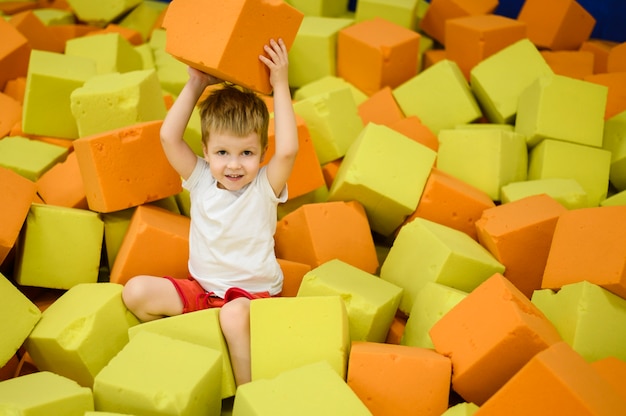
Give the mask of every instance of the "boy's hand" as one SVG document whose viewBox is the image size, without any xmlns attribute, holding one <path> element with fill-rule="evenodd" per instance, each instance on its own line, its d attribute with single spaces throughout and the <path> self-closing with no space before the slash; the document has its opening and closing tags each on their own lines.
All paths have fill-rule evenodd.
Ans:
<svg viewBox="0 0 626 416">
<path fill-rule="evenodd" d="M 189 66 L 188 68 L 189 80 L 191 82 L 195 82 L 204 87 L 211 85 L 216 84 L 223 82 L 224 81 L 209 74 Z"/>
<path fill-rule="evenodd" d="M 272 38 L 268 44 L 263 47 L 269 58 L 260 54 L 259 59 L 270 69 L 270 83 L 274 89 L 284 83 L 288 88 L 288 54 L 286 45 L 282 39 L 278 39 L 278 43 Z"/>
</svg>

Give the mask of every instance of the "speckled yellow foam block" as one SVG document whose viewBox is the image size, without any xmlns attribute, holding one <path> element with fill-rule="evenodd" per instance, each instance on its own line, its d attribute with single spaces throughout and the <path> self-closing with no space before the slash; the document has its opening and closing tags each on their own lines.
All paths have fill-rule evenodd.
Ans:
<svg viewBox="0 0 626 416">
<path fill-rule="evenodd" d="M 384 235 L 390 235 L 400 226 L 407 216 L 415 211 L 427 180 L 436 158 L 436 153 L 431 149 L 414 141 L 386 126 L 369 123 L 350 147 L 339 168 L 329 193 L 328 200 L 332 201 L 343 200 L 358 200 L 365 208 L 372 230 Z"/>
<path fill-rule="evenodd" d="M 80 37 L 68 40 L 66 43 L 65 55 L 80 56 L 92 59 L 96 62 L 97 73 L 101 74 L 115 72 L 127 72 L 143 69 L 143 63 L 139 54 L 129 42 L 118 33 L 107 33 Z"/>
<path fill-rule="evenodd" d="M 327 362 L 320 361 L 285 371 L 274 378 L 257 380 L 239 387 L 233 407 L 233 415 L 252 416 L 291 416 L 348 415 L 355 416 L 372 414 L 345 382 Z"/>
<path fill-rule="evenodd" d="M 349 324 L 345 302 L 338 296 L 316 296 L 314 297 L 275 298 L 255 300 L 251 301 L 250 314 L 252 380 L 275 377 L 282 372 L 325 359 L 339 376 L 345 380 L 350 345 Z"/>
<path fill-rule="evenodd" d="M 213 308 L 152 321 L 143 323 L 139 325 L 129 328 L 129 337 L 131 340 L 139 333 L 145 331 L 151 332 L 177 339 L 208 347 L 221 352 L 222 360 L 222 398 L 230 397 L 235 394 L 236 387 L 229 355 L 228 348 L 222 333 L 219 321 L 219 309 Z M 199 332 L 198 328 L 203 328 Z"/>
<path fill-rule="evenodd" d="M 452 287 L 465 292 L 470 292 L 495 273 L 502 273 L 506 267 L 500 263 L 483 247 L 475 240 L 465 233 L 422 218 L 416 218 L 401 228 L 381 268 L 380 277 L 403 288 L 404 292 L 399 308 L 408 315 L 411 311 L 417 294 L 429 281 Z"/>
<path fill-rule="evenodd" d="M 0 414 L 4 415 L 45 416 L 55 415 L 72 416 L 83 416 L 86 412 L 94 410 L 94 405 L 92 391 L 86 387 L 82 387 L 74 381 L 54 373 L 46 371 L 40 371 L 0 382 Z"/>
<path fill-rule="evenodd" d="M 70 96 L 72 114 L 78 127 L 79 136 L 83 137 L 132 125 L 137 123 L 157 120 L 161 120 L 165 117 L 166 109 L 156 71 L 152 69 L 121 73 L 113 73 L 96 75 L 91 78 L 81 87 L 73 91 Z"/>
<path fill-rule="evenodd" d="M 221 352 L 207 347 L 142 330 L 109 362 L 95 378 L 93 390 L 96 410 L 142 415 L 219 416 L 221 408 Z"/>
<path fill-rule="evenodd" d="M 360 341 L 384 342 L 398 307 L 402 293 L 402 289 L 373 275 L 348 264 L 340 260 L 331 260 L 305 274 L 301 283 L 297 296 L 323 296 L 338 295 L 345 301 L 349 321 L 351 341 Z"/>
<path fill-rule="evenodd" d="M 0 369 L 5 365 L 21 346 L 41 317 L 41 311 L 0 272 L 0 291 L 2 299 L 0 303 L 0 332 L 3 336 L 0 340 Z"/>
</svg>

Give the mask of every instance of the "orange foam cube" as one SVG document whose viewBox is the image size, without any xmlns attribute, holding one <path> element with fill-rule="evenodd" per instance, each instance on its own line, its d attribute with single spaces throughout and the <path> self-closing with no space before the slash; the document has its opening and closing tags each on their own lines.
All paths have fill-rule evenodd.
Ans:
<svg viewBox="0 0 626 416">
<path fill-rule="evenodd" d="M 585 208 L 569 211 L 562 214 L 557 222 L 542 281 L 542 288 L 558 289 L 564 285 L 579 282 L 584 280 L 598 285 L 621 297 L 626 299 L 626 224 L 626 205 Z"/>
<path fill-rule="evenodd" d="M 561 340 L 559 333 L 540 310 L 506 278 L 497 272 L 471 292 L 434 324 L 429 332 L 436 351 L 451 358 L 453 369 L 452 388 L 468 402 L 472 402 L 480 406 L 497 391 L 536 354 Z"/>
<path fill-rule="evenodd" d="M 8 95 L 0 92 L 0 107 L 3 111 L 0 111 L 0 139 L 9 134 L 14 125 L 21 120 L 22 112 L 22 105 L 17 101 Z"/>
<path fill-rule="evenodd" d="M 337 41 L 337 73 L 339 77 L 344 79 L 369 96 L 387 86 L 393 89 L 416 75 L 418 71 L 419 45 L 420 35 L 416 32 L 384 19 L 377 17 L 376 18 L 356 23 L 339 31 Z"/>
<path fill-rule="evenodd" d="M 592 362 L 591 365 L 600 375 L 603 378 L 616 389 L 625 401 L 626 399 L 626 383 L 624 382 L 626 379 L 626 361 L 611 356 Z"/>
<path fill-rule="evenodd" d="M 85 188 L 89 208 L 94 211 L 105 213 L 119 210 L 158 200 L 179 193 L 182 189 L 180 177 L 168 162 L 160 142 L 160 128 L 163 120 L 154 120 L 78 139 L 73 142 Z"/>
<path fill-rule="evenodd" d="M 112 33 L 118 33 L 132 45 L 137 46 L 143 44 L 144 42 L 142 34 L 137 30 L 131 28 L 118 25 L 119 24 L 109 23 L 104 29 L 96 30 L 90 32 L 85 35 L 92 35 Z"/>
<path fill-rule="evenodd" d="M 433 133 L 431 129 L 424 125 L 417 116 L 413 115 L 414 116 L 405 117 L 388 125 L 392 129 L 401 133 L 413 140 L 428 147 L 436 152 L 438 150 L 439 144 L 437 136 Z"/>
<path fill-rule="evenodd" d="M 281 296 L 286 297 L 295 297 L 297 294 L 304 276 L 307 273 L 312 269 L 310 265 L 298 262 L 281 259 L 277 259 L 283 273 L 283 287 Z"/>
<path fill-rule="evenodd" d="M 626 72 L 626 42 L 622 43 L 612 47 L 608 55 L 607 62 L 607 72 Z"/>
<path fill-rule="evenodd" d="M 405 224 L 418 217 L 432 221 L 466 233 L 474 239 L 478 239 L 475 223 L 481 216 L 485 210 L 495 207 L 493 200 L 484 192 L 470 185 L 465 182 L 434 167 L 429 176 L 417 208 L 406 220 Z"/>
<path fill-rule="evenodd" d="M 19 32 L 16 28 L 3 18 L 0 21 L 0 38 L 2 41 L 0 44 L 0 90 L 3 90 L 7 81 L 19 77 L 26 77 L 30 56 L 31 48 L 26 37 Z"/>
<path fill-rule="evenodd" d="M 608 92 L 604 118 L 607 120 L 620 113 L 626 110 L 626 94 L 623 93 L 626 91 L 626 71 L 622 72 L 611 72 L 607 73 L 590 75 L 584 78 L 584 81 L 587 81 L 608 87 Z"/>
<path fill-rule="evenodd" d="M 592 52 L 579 50 L 577 51 L 551 51 L 545 50 L 540 52 L 543 57 L 554 73 L 558 75 L 568 76 L 572 78 L 583 79 L 587 76 L 593 75 L 594 71 L 594 56 Z"/>
<path fill-rule="evenodd" d="M 188 217 L 170 212 L 161 208 L 149 205 L 138 206 L 132 216 L 124 239 L 117 254 L 110 276 L 110 282 L 124 284 L 132 277 L 138 275 L 168 276 L 183 279 L 188 277 L 187 263 L 189 254 L 188 239 L 190 221 Z"/>
<path fill-rule="evenodd" d="M 14 79 L 7 81 L 3 92 L 23 105 L 25 93 L 26 85 L 26 77 L 19 77 Z"/>
<path fill-rule="evenodd" d="M 404 115 L 392 94 L 392 89 L 387 86 L 376 92 L 364 101 L 358 105 L 358 113 L 362 120 L 364 126 L 371 122 L 389 126 L 394 123 L 403 119 Z"/>
<path fill-rule="evenodd" d="M 330 189 L 340 167 L 343 158 L 341 158 L 327 163 L 322 166 L 322 171 L 325 183 L 328 189 Z"/>
<path fill-rule="evenodd" d="M 253 0 L 210 1 L 204 0 L 174 0 L 168 6 L 163 21 L 163 27 L 167 30 L 166 51 L 184 63 L 222 79 L 241 85 L 262 93 L 269 94 L 272 90 L 269 80 L 269 69 L 257 58 L 265 52 L 263 48 L 271 39 L 283 38 L 288 49 L 291 47 L 303 18 L 303 14 L 282 0 L 257 1 Z"/>
<path fill-rule="evenodd" d="M 594 73 L 603 73 L 607 72 L 607 67 L 608 57 L 611 50 L 616 44 L 616 42 L 603 40 L 599 39 L 589 39 L 582 43 L 579 49 L 580 51 L 584 51 L 591 52 L 594 56 Z"/>
<path fill-rule="evenodd" d="M 526 24 L 517 20 L 502 16 L 489 14 L 490 15 L 475 15 L 447 20 L 445 28 L 446 50 L 446 58 L 455 61 L 468 81 L 470 80 L 470 71 L 477 64 L 486 58 L 526 37 Z"/>
<path fill-rule="evenodd" d="M 406 326 L 407 322 L 407 318 L 404 316 L 398 316 L 403 314 L 397 314 L 394 318 L 390 326 L 385 343 L 395 345 L 400 345 Z"/>
<path fill-rule="evenodd" d="M 596 23 L 595 18 L 588 12 L 575 0 L 553 0 L 549 2 L 542 0 L 526 0 L 523 5 L 516 19 L 527 24 L 527 31 L 529 40 L 538 47 L 553 50 L 574 50 L 579 49 L 583 42 L 587 41 Z"/>
<path fill-rule="evenodd" d="M 85 191 L 76 153 L 72 152 L 67 156 L 66 160 L 57 164 L 43 174 L 36 182 L 38 192 L 43 201 L 47 204 L 74 208 L 88 209 Z"/>
<path fill-rule="evenodd" d="M 35 196 L 36 190 L 35 184 L 29 180 L 9 169 L 0 167 L 0 193 L 1 197 L 0 210 L 0 264 L 2 264 L 15 243 L 21 230 Z"/>
<path fill-rule="evenodd" d="M 447 409 L 451 374 L 451 364 L 449 359 L 429 349 L 372 342 L 353 342 L 350 351 L 347 378 L 348 385 L 375 416 L 402 416 L 412 414 L 427 416 L 439 416 Z"/>
<path fill-rule="evenodd" d="M 564 342 L 559 342 L 540 352 L 535 356 L 496 393 L 474 413 L 475 416 L 502 415 L 520 416 L 525 415 L 543 416 L 562 415 L 618 415 L 623 413 L 626 406 L 626 400 L 613 389 L 608 381 L 602 378 L 583 358 Z"/>
<path fill-rule="evenodd" d="M 65 42 L 62 40 L 43 23 L 35 14 L 31 9 L 14 15 L 8 21 L 27 38 L 32 49 L 44 50 L 52 52 L 63 53 L 65 48 Z"/>
<path fill-rule="evenodd" d="M 446 59 L 446 49 L 431 49 L 424 52 L 423 57 L 422 71 L 425 70 L 439 62 Z"/>
<path fill-rule="evenodd" d="M 64 43 L 68 40 L 84 36 L 91 32 L 100 30 L 98 27 L 85 24 L 65 24 L 63 25 L 54 25 L 49 27 L 50 31 L 55 35 L 61 39 Z"/>
<path fill-rule="evenodd" d="M 299 148 L 293 168 L 292 172 L 287 182 L 288 190 L 288 197 L 290 200 L 306 194 L 319 188 L 325 184 L 321 168 L 314 145 L 304 119 L 296 115 L 296 121 L 298 133 Z M 270 118 L 268 133 L 268 148 L 264 156 L 263 165 L 267 164 L 275 152 L 275 125 L 274 118 Z"/>
<path fill-rule="evenodd" d="M 475 224 L 478 235 L 478 241 L 492 253 L 497 260 L 504 264 L 505 268 L 504 276 L 508 279 L 525 295 L 530 299 L 534 291 L 541 289 L 542 278 L 557 221 L 560 215 L 568 210 L 547 194 L 541 194 L 528 197 L 487 209 L 482 214 Z"/>
<path fill-rule="evenodd" d="M 379 265 L 371 232 L 365 210 L 359 202 L 353 201 L 347 202 L 341 201 L 304 204 L 278 221 L 275 236 L 276 257 L 306 264 L 314 268 L 332 259 L 338 259 L 353 266 L 372 274 L 376 272 Z"/>
<path fill-rule="evenodd" d="M 498 5 L 498 0 L 431 0 L 429 7 L 420 22 L 420 29 L 430 37 L 436 40 L 443 45 L 446 45 L 446 22 L 450 19 L 475 15 L 483 15 L 492 13 Z"/>
</svg>

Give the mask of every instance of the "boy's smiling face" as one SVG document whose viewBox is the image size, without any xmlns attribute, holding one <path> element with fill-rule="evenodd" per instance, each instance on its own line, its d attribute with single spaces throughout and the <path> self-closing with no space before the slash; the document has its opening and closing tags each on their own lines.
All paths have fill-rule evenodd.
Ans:
<svg viewBox="0 0 626 416">
<path fill-rule="evenodd" d="M 236 136 L 229 133 L 211 133 L 210 137 L 206 146 L 203 146 L 204 158 L 209 164 L 211 172 L 218 183 L 218 187 L 233 191 L 239 190 L 253 181 L 259 171 L 264 149 L 261 148 L 259 137 L 255 132 L 243 137 Z"/>
</svg>

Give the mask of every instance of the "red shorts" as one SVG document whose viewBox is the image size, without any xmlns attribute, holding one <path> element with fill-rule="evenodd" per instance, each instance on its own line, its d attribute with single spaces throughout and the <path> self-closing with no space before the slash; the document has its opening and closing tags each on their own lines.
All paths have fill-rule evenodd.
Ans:
<svg viewBox="0 0 626 416">
<path fill-rule="evenodd" d="M 191 312 L 206 309 L 222 307 L 226 303 L 237 298 L 244 297 L 250 299 L 268 298 L 272 296 L 267 291 L 256 293 L 251 293 L 243 289 L 235 287 L 229 288 L 225 293 L 224 298 L 220 298 L 212 292 L 207 292 L 192 276 L 185 279 L 178 279 L 167 276 L 164 278 L 170 280 L 176 289 L 183 303 L 183 313 Z"/>
</svg>

